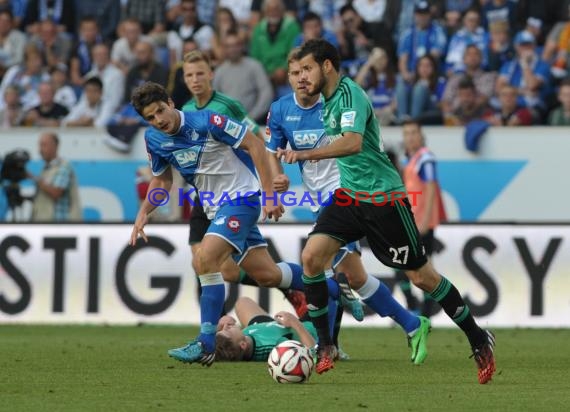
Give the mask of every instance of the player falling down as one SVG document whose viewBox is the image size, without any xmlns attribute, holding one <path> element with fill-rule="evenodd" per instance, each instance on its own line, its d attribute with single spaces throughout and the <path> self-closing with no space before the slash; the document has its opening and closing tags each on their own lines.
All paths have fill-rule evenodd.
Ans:
<svg viewBox="0 0 570 412">
<path fill-rule="evenodd" d="M 183 77 L 185 85 L 192 94 L 192 98 L 182 106 L 182 112 L 192 112 L 204 110 L 210 110 L 247 124 L 249 129 L 257 136 L 263 139 L 260 133 L 259 126 L 248 116 L 246 111 L 240 102 L 213 89 L 212 83 L 214 75 L 208 55 L 202 51 L 196 50 L 186 54 L 183 58 Z M 195 196 L 189 223 L 189 243 L 191 248 L 193 269 L 197 272 L 194 258 L 197 254 L 207 230 L 211 222 L 206 215 L 203 207 L 198 196 Z M 258 286 L 258 283 L 249 276 L 236 263 L 233 258 L 229 257 L 224 262 L 220 270 L 226 282 L 240 283 L 247 285 Z M 282 287 L 279 285 L 278 289 L 282 292 L 295 309 L 297 316 L 301 317 L 307 312 L 304 292 Z M 267 273 L 269 280 L 258 279 L 263 285 L 270 281 L 276 275 L 272 272 Z M 277 265 L 287 272 L 287 264 L 282 262 Z"/>
<path fill-rule="evenodd" d="M 319 338 L 317 371 L 323 372 L 333 368 L 335 351 L 327 326 L 327 285 L 324 273 L 328 263 L 338 252 L 341 246 L 366 236 L 373 254 L 387 266 L 404 270 L 414 285 L 427 292 L 440 304 L 445 312 L 464 332 L 469 340 L 478 369 L 478 381 L 483 384 L 491 380 L 495 370 L 494 335 L 478 326 L 457 289 L 450 281 L 436 272 L 426 257 L 408 199 L 387 202 L 382 206 L 372 204 L 370 196 L 378 191 L 390 195 L 405 190 L 402 180 L 383 149 L 378 122 L 366 93 L 354 81 L 339 74 L 339 57 L 337 48 L 321 39 L 306 41 L 298 55 L 301 71 L 299 80 L 303 82 L 307 95 L 324 95 L 324 122 L 326 135 L 331 137 L 331 144 L 307 150 L 279 150 L 277 155 L 289 163 L 336 158 L 344 193 L 335 193 L 332 203 L 324 207 L 302 253 L 306 297 Z M 355 192 L 370 195 L 366 200 L 362 195 L 358 205 L 354 200 Z M 352 200 L 347 206 L 345 201 L 347 194 Z"/>
<path fill-rule="evenodd" d="M 288 62 L 288 78 L 294 93 L 283 97 L 271 105 L 268 124 L 270 136 L 266 146 L 268 151 L 276 154 L 279 149 L 285 149 L 288 143 L 294 150 L 303 151 L 330 144 L 330 138 L 325 134 L 323 122 L 323 106 L 319 94 L 308 95 L 305 82 L 300 77 L 301 70 L 297 54 L 300 49 L 293 49 L 289 55 Z M 360 258 L 360 244 L 356 241 L 347 244 L 337 253 L 332 264 L 328 263 L 326 267 L 333 267 L 342 278 L 346 274 L 350 280 L 350 284 L 359 294 L 365 303 L 382 317 L 390 316 L 405 330 L 412 351 L 411 361 L 418 365 L 423 363 L 427 355 L 427 336 L 431 325 L 427 318 L 417 316 L 408 311 L 395 300 L 387 287 L 376 278 L 367 273 Z M 335 159 L 326 159 L 318 162 L 300 161 L 299 165 L 304 187 L 310 194 L 315 205 L 312 209 L 316 218 L 321 210 L 318 204 L 324 204 L 340 186 L 339 172 Z M 275 176 L 273 189 L 279 192 L 287 191 L 289 187 L 289 180 L 285 174 L 276 156 L 271 156 L 270 162 Z M 337 343 L 333 334 L 333 343 L 338 347 Z"/>
<path fill-rule="evenodd" d="M 287 340 L 295 340 L 299 341 L 308 348 L 315 348 L 317 336 L 316 330 L 310 320 L 300 320 L 291 313 L 283 311 L 272 317 L 255 302 L 248 297 L 241 297 L 235 303 L 235 313 L 239 321 L 230 316 L 223 316 L 218 323 L 218 331 L 216 335 L 216 359 L 223 361 L 261 361 L 266 362 L 272 349 L 279 344 Z M 243 325 L 243 330 L 239 325 Z"/>
<path fill-rule="evenodd" d="M 273 178 L 263 142 L 249 131 L 246 125 L 222 115 L 206 110 L 193 113 L 186 113 L 176 110 L 172 101 L 162 86 L 148 81 L 134 90 L 131 102 L 137 111 L 151 126 L 145 131 L 145 140 L 153 174 L 147 193 L 169 192 L 172 182 L 172 167 L 178 170 L 184 179 L 203 193 L 211 193 L 213 205 L 205 205 L 205 212 L 212 221 L 195 258 L 199 281 L 203 290 L 200 297 L 201 325 L 199 336 L 183 347 L 170 350 L 169 355 L 183 362 L 197 362 L 210 367 L 214 360 L 216 326 L 222 312 L 225 294 L 224 282 L 220 269 L 224 261 L 232 254 L 241 267 L 254 279 L 264 286 L 270 287 L 281 286 L 299 290 L 303 288 L 301 266 L 294 264 L 276 265 L 267 251 L 266 244 L 257 226 L 257 221 L 263 209 L 263 217 L 278 220 L 284 210 L 271 188 Z M 129 243 L 135 245 L 139 236 L 148 241 L 144 229 L 149 215 L 156 207 L 149 199 L 148 193 L 138 212 Z M 330 294 L 338 299 L 341 292 L 336 282 L 330 278 Z M 267 200 L 260 202 L 260 186 L 255 170 L 256 168 Z"/>
</svg>

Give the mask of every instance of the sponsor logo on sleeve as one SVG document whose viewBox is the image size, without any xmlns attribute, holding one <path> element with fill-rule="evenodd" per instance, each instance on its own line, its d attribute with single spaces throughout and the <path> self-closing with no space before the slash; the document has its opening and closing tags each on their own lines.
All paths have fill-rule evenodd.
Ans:
<svg viewBox="0 0 570 412">
<path fill-rule="evenodd" d="M 217 114 L 212 114 L 210 117 L 210 123 L 220 128 L 222 128 L 226 122 L 226 118 L 224 116 Z"/>
<path fill-rule="evenodd" d="M 235 138 L 238 138 L 242 132 L 243 126 L 240 124 L 228 119 L 224 128 L 224 132 L 225 132 Z"/>
<path fill-rule="evenodd" d="M 354 126 L 356 114 L 356 111 L 348 111 L 350 112 L 346 112 L 341 115 L 341 121 L 340 123 L 341 127 L 350 127 Z"/>
</svg>

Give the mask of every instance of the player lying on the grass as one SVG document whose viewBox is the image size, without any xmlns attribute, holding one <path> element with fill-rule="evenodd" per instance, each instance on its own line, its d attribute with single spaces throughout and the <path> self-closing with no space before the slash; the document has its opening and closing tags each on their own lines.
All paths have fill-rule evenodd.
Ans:
<svg viewBox="0 0 570 412">
<path fill-rule="evenodd" d="M 324 107 L 319 94 L 307 94 L 307 83 L 300 78 L 301 69 L 298 56 L 298 48 L 290 52 L 288 60 L 288 80 L 294 92 L 279 99 L 271 105 L 268 120 L 269 139 L 266 144 L 267 150 L 275 155 L 279 149 L 284 149 L 289 145 L 296 151 L 305 151 L 329 145 L 332 139 L 324 133 L 323 112 Z M 327 262 L 326 267 L 335 269 L 339 278 L 339 283 L 349 290 L 351 285 L 360 295 L 366 304 L 382 317 L 392 317 L 406 332 L 411 350 L 411 361 L 417 365 L 422 364 L 427 356 L 427 338 L 431 325 L 427 318 L 419 317 L 407 310 L 395 300 L 388 288 L 376 278 L 367 273 L 360 257 L 360 243 L 356 241 L 344 245 L 335 256 L 333 262 Z M 315 206 L 311 207 L 315 220 L 322 210 L 321 204 L 326 204 L 335 191 L 340 188 L 340 175 L 336 160 L 332 158 L 316 162 L 298 161 L 304 187 L 309 193 Z M 289 188 L 289 180 L 276 156 L 270 156 L 270 165 L 273 169 L 272 174 L 276 176 L 273 183 L 274 190 L 285 193 Z M 338 350 L 337 329 L 332 334 L 333 342 Z M 349 286 L 344 276 L 345 272 L 351 281 Z M 331 313 L 329 317 L 329 326 L 331 322 Z M 329 312 L 332 307 L 329 301 Z"/>
<path fill-rule="evenodd" d="M 316 372 L 321 373 L 333 368 L 336 349 L 329 334 L 327 309 L 328 305 L 327 285 L 324 273 L 326 266 L 344 244 L 366 237 L 376 258 L 387 266 L 404 270 L 414 285 L 429 293 L 451 319 L 467 335 L 478 369 L 478 379 L 481 384 L 489 382 L 496 370 L 494 354 L 495 339 L 493 334 L 478 325 L 458 290 L 449 280 L 438 273 L 427 259 L 411 209 L 409 200 L 395 201 L 392 196 L 405 190 L 402 180 L 384 151 L 379 126 L 370 101 L 363 89 L 348 77 L 341 76 L 339 51 L 331 44 L 321 39 L 313 39 L 304 43 L 298 55 L 301 69 L 300 79 L 304 81 L 309 95 L 322 94 L 324 98 L 324 122 L 326 133 L 333 140 L 331 144 L 313 149 L 300 151 L 279 149 L 278 154 L 288 163 L 336 158 L 341 177 L 342 193 L 335 193 L 334 201 L 324 207 L 302 252 L 306 296 L 311 317 L 319 336 L 319 350 Z M 382 192 L 392 200 L 381 205 L 373 203 L 373 195 Z"/>
<path fill-rule="evenodd" d="M 235 304 L 235 312 L 239 322 L 234 318 L 227 315 L 222 317 L 218 324 L 218 331 L 216 335 L 216 359 L 226 361 L 266 361 L 272 349 L 279 344 L 287 340 L 298 340 L 313 351 L 316 344 L 317 332 L 310 321 L 303 322 L 290 312 L 282 311 L 272 317 L 250 298 L 240 297 Z M 240 324 L 245 326 L 242 330 Z"/>
<path fill-rule="evenodd" d="M 209 192 L 213 194 L 212 204 L 205 206 L 206 215 L 215 223 L 210 224 L 196 258 L 196 265 L 202 290 L 200 298 L 201 324 L 199 336 L 182 347 L 170 350 L 169 355 L 180 361 L 191 363 L 196 362 L 209 366 L 214 362 L 216 327 L 223 309 L 225 290 L 221 267 L 228 257 L 232 256 L 249 275 L 263 286 L 272 287 L 280 286 L 303 290 L 302 271 L 299 265 L 291 264 L 277 266 L 267 251 L 267 244 L 258 229 L 257 222 L 263 209 L 263 216 L 278 220 L 284 210 L 271 188 L 273 178 L 263 142 L 249 131 L 246 125 L 228 117 L 207 110 L 191 113 L 178 112 L 162 85 L 148 82 L 134 89 L 132 97 L 133 106 L 150 125 L 144 136 L 153 174 L 147 193 L 137 215 L 131 235 L 130 244 L 135 245 L 139 236 L 148 241 L 144 228 L 148 221 L 148 215 L 157 207 L 157 194 L 169 192 L 172 184 L 172 167 L 176 168 L 187 182 L 202 192 Z M 338 299 L 341 292 L 337 283 L 331 278 L 329 288 L 330 294 Z M 258 175 L 267 200 L 261 204 L 261 188 Z"/>
</svg>

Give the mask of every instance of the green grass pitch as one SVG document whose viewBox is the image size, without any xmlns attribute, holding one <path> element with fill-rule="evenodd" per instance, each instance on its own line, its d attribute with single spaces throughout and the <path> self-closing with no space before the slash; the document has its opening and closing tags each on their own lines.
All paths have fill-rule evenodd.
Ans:
<svg viewBox="0 0 570 412">
<path fill-rule="evenodd" d="M 7 411 L 224 411 L 533 411 L 570 411 L 570 330 L 545 330 L 503 329 L 495 330 L 497 338 L 497 373 L 490 385 L 477 384 L 476 369 L 464 336 L 458 329 L 434 329 L 430 336 L 428 358 L 423 366 L 413 366 L 409 361 L 409 353 L 403 333 L 397 329 L 344 328 L 341 335 L 342 347 L 352 356 L 351 360 L 337 363 L 334 370 L 321 376 L 314 374 L 306 385 L 278 385 L 270 379 L 264 363 L 216 363 L 210 368 L 178 363 L 166 355 L 166 350 L 179 345 L 195 335 L 197 328 L 150 326 L 132 327 L 65 326 L 0 326 L 0 410 Z"/>
</svg>

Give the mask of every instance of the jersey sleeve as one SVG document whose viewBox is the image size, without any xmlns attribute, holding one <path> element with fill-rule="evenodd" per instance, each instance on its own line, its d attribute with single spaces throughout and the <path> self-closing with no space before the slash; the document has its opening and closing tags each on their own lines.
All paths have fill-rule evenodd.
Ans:
<svg viewBox="0 0 570 412">
<path fill-rule="evenodd" d="M 275 154 L 279 148 L 285 149 L 287 145 L 287 140 L 280 125 L 282 123 L 279 121 L 280 117 L 279 109 L 278 105 L 275 103 L 271 105 L 269 113 L 268 112 L 266 134 L 269 133 L 268 139 L 266 145 L 267 150 Z"/>
<path fill-rule="evenodd" d="M 214 139 L 218 141 L 233 147 L 236 150 L 240 145 L 247 132 L 248 128 L 246 124 L 224 115 L 210 111 L 203 111 L 203 119 L 206 123 L 206 129 Z"/>
<path fill-rule="evenodd" d="M 158 151 L 154 147 L 152 137 L 152 129 L 148 128 L 145 133 L 145 143 L 147 151 L 148 158 L 152 173 L 155 176 L 160 176 L 169 166 L 168 161 L 159 155 Z"/>
<path fill-rule="evenodd" d="M 234 100 L 228 104 L 228 109 L 230 110 L 229 115 L 234 118 L 239 120 L 240 122 L 245 123 L 249 130 L 256 134 L 258 133 L 259 127 L 255 121 L 249 117 L 246 110 L 240 102 Z"/>
<path fill-rule="evenodd" d="M 348 132 L 355 132 L 364 135 L 366 127 L 367 120 L 371 110 L 370 103 L 367 97 L 362 89 L 352 87 L 344 90 L 345 95 L 340 108 L 340 123 L 341 133 Z"/>
</svg>

